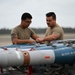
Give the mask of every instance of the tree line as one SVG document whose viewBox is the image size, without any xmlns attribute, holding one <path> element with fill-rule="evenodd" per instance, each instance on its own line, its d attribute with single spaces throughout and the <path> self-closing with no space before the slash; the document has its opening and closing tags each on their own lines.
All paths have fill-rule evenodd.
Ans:
<svg viewBox="0 0 75 75">
<path fill-rule="evenodd" d="M 45 33 L 45 32 L 47 28 L 31 28 L 36 32 L 34 33 L 41 34 Z M 11 29 L 2 28 L 1 30 L 0 28 L 0 34 L 11 34 Z M 75 28 L 63 28 L 64 32 L 67 33 L 75 33 Z"/>
</svg>

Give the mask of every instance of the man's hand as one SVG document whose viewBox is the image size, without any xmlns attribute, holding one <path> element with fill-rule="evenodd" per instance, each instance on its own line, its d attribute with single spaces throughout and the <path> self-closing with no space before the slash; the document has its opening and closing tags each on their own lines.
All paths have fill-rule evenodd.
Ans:
<svg viewBox="0 0 75 75">
<path fill-rule="evenodd" d="M 30 40 L 27 42 L 31 44 L 35 42 L 35 40 Z"/>
<path fill-rule="evenodd" d="M 36 42 L 40 43 L 44 41 L 44 38 L 38 38 L 37 37 Z"/>
</svg>

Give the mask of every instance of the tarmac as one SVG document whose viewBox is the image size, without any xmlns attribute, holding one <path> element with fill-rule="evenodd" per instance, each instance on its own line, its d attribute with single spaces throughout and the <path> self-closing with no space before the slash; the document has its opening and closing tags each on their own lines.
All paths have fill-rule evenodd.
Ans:
<svg viewBox="0 0 75 75">
<path fill-rule="evenodd" d="M 35 72 L 32 73 L 32 74 L 30 74 L 30 75 L 75 75 L 75 64 L 71 66 L 66 66 L 67 67 L 67 69 L 65 68 L 65 70 L 63 68 L 62 71 L 56 69 L 56 73 L 51 74 L 51 70 L 49 69 L 49 71 L 42 71 L 44 69 L 44 67 L 39 67 L 39 66 L 37 67 L 36 65 L 35 68 L 33 67 L 33 68 Z M 29 75 L 27 72 L 28 72 L 28 70 L 26 70 L 23 72 L 23 71 L 19 71 L 19 70 L 7 70 L 7 71 L 5 69 L 3 73 L 0 73 L 0 75 Z M 66 74 L 68 68 L 68 72 L 70 72 L 70 73 Z M 60 71 L 61 73 L 60 74 L 58 74 L 58 71 Z M 62 72 L 65 72 L 64 74 L 62 74 Z M 55 71 L 52 71 L 55 72 Z M 41 69 L 43 69 L 41 70 Z M 46 69 L 46 68 L 45 68 Z M 63 71 L 64 70 L 64 71 Z"/>
</svg>

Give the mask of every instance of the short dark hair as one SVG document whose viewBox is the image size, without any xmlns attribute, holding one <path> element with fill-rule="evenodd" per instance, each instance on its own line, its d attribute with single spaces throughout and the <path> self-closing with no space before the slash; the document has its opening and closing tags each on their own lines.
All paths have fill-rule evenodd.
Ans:
<svg viewBox="0 0 75 75">
<path fill-rule="evenodd" d="M 27 18 L 32 19 L 32 15 L 29 13 L 23 13 L 21 17 L 21 20 L 25 20 Z"/>
<path fill-rule="evenodd" d="M 46 15 L 46 17 L 48 17 L 52 16 L 53 19 L 56 19 L 56 14 L 53 12 L 48 12 Z"/>
</svg>

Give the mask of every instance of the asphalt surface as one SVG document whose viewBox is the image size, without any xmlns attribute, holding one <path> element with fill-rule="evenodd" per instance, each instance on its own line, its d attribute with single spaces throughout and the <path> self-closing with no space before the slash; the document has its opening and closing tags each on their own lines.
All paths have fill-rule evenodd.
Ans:
<svg viewBox="0 0 75 75">
<path fill-rule="evenodd" d="M 0 75 L 29 75 L 26 70 L 24 72 L 16 70 L 10 70 L 6 71 L 5 69 L 4 73 L 0 73 Z M 72 73 L 70 74 L 66 74 L 67 71 L 65 71 L 65 74 L 60 74 L 63 75 L 75 75 L 75 63 L 74 65 L 70 66 L 72 65 L 68 66 L 65 66 L 68 68 L 66 69 L 65 70 L 69 69 L 67 70 L 70 72 Z M 37 67 L 37 66 L 33 69 L 37 70 L 31 75 L 61 75 L 59 74 L 44 74 L 43 71 L 40 73 L 41 67 Z M 47 71 L 50 72 L 52 70 Z M 44 68 L 43 66 L 42 69 Z M 47 72 L 46 71 L 46 73 L 47 73 Z"/>
<path fill-rule="evenodd" d="M 15 72 L 10 72 L 8 73 L 9 72 L 1 74 L 0 75 L 29 75 L 27 73 Z M 45 74 L 36 73 L 31 74 L 34 75 L 43 75 Z M 73 73 L 70 75 L 75 75 L 75 71 L 74 70 L 70 71 Z M 47 74 L 46 73 L 46 75 L 47 75 Z M 49 75 L 49 74 L 48 73 L 48 75 Z"/>
</svg>

